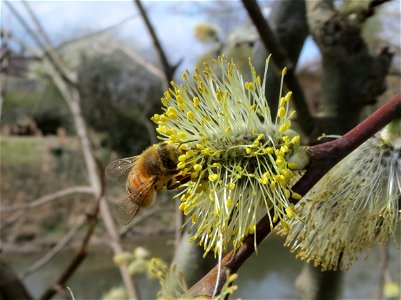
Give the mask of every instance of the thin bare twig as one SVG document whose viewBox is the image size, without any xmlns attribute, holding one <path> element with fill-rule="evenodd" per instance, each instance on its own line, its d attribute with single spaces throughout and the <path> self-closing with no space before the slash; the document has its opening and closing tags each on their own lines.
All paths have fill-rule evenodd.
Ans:
<svg viewBox="0 0 401 300">
<path fill-rule="evenodd" d="M 121 44 L 117 46 L 123 53 L 143 67 L 151 73 L 162 81 L 166 80 L 165 79 L 165 76 L 163 72 L 158 68 L 149 62 L 147 61 L 137 53 L 131 48 L 130 48 L 125 45 Z"/>
<path fill-rule="evenodd" d="M 177 68 L 181 61 L 173 66 L 169 63 L 168 59 L 157 35 L 153 26 L 150 21 L 146 12 L 140 0 L 133 0 L 137 7 L 144 21 L 150 35 L 163 67 L 164 75 L 163 86 L 165 90 L 168 88 L 170 83 L 173 79 L 174 74 Z M 177 247 L 182 236 L 180 229 L 183 223 L 183 218 L 181 210 L 177 210 L 175 222 L 176 226 L 175 235 L 175 244 Z M 149 124 L 145 123 L 144 122 L 145 126 L 149 126 Z"/>
<path fill-rule="evenodd" d="M 9 248 L 10 246 L 14 244 L 20 232 L 20 230 L 26 222 L 28 215 L 27 211 L 24 211 L 22 215 L 18 219 L 15 223 L 13 227 L 11 228 L 10 232 L 6 241 L 2 246 L 5 249 Z"/>
<path fill-rule="evenodd" d="M 49 37 L 40 22 L 31 8 L 28 4 L 26 0 L 21 0 L 24 6 L 31 18 L 36 27 L 37 32 L 38 32 L 37 36 L 43 40 L 45 48 L 50 49 L 55 49 Z M 77 73 L 69 71 L 64 63 L 58 55 L 54 55 L 53 51 L 48 52 L 50 58 L 52 59 L 55 65 L 59 70 L 63 76 L 65 76 L 68 81 L 75 84 L 77 80 Z"/>
<path fill-rule="evenodd" d="M 80 248 L 73 259 L 57 281 L 56 283 L 47 289 L 39 299 L 46 300 L 51 299 L 60 289 L 60 287 L 64 289 L 64 287 L 69 278 L 72 276 L 87 255 L 87 247 L 88 249 L 90 239 L 93 234 L 98 220 L 99 206 L 99 202 L 100 198 L 96 200 L 96 206 L 93 213 L 86 216 L 89 226 L 86 234 L 83 240 Z"/>
<path fill-rule="evenodd" d="M 169 84 L 173 79 L 173 77 L 176 67 L 171 66 L 168 60 L 164 50 L 152 24 L 151 23 L 143 6 L 140 0 L 133 0 L 139 10 L 140 14 L 144 21 L 147 29 L 150 35 L 155 48 L 157 52 L 164 71 L 165 80 L 163 84 L 166 90 Z"/>
<path fill-rule="evenodd" d="M 132 15 L 114 24 L 94 32 L 89 33 L 78 37 L 77 38 L 73 38 L 63 42 L 54 48 L 57 50 L 59 50 L 71 44 L 82 41 L 83 40 L 89 39 L 113 30 L 122 25 L 132 20 L 136 17 L 138 17 L 136 15 Z"/>
<path fill-rule="evenodd" d="M 87 219 L 87 215 L 82 214 L 71 228 L 67 234 L 65 234 L 63 238 L 57 242 L 57 244 L 51 249 L 42 257 L 37 261 L 29 267 L 21 274 L 20 273 L 19 278 L 23 279 L 35 272 L 39 269 L 44 266 L 58 253 L 65 248 L 66 245 L 72 240 L 73 240 L 79 230 L 84 224 Z M 98 204 L 95 205 L 98 206 Z"/>
<path fill-rule="evenodd" d="M 26 209 L 31 209 L 45 204 L 70 195 L 79 194 L 89 194 L 93 195 L 94 191 L 92 187 L 88 186 L 77 186 L 73 187 L 67 188 L 66 189 L 47 195 L 41 197 L 28 203 L 20 204 L 13 205 L 0 208 L 0 213 L 9 212 L 17 210 Z"/>
<path fill-rule="evenodd" d="M 319 145 L 309 147 L 308 150 L 311 156 L 311 162 L 305 174 L 295 185 L 292 189 L 299 194 L 304 195 L 338 162 L 392 120 L 401 116 L 401 92 L 388 102 L 350 131 L 339 139 Z M 219 283 L 218 293 L 226 280 L 226 270 L 235 273 L 246 260 L 252 255 L 255 250 L 254 245 L 254 234 L 246 237 L 242 245 L 235 251 L 229 252 L 223 259 L 221 263 L 220 278 L 217 278 L 218 264 L 206 275 L 188 290 L 184 297 L 208 296 L 212 297 L 217 279 Z M 269 216 L 266 215 L 258 222 L 255 235 L 257 245 L 271 232 Z M 296 203 L 296 199 L 291 199 L 291 203 Z"/>
<path fill-rule="evenodd" d="M 71 84 L 76 84 L 74 78 L 76 78 L 76 76 L 72 76 L 67 72 L 60 70 L 63 66 L 59 64 L 59 60 L 60 61 L 57 57 L 55 58 L 54 54 L 50 54 L 46 49 L 47 49 L 46 45 L 41 40 L 35 33 L 33 29 L 30 27 L 26 21 L 18 12 L 9 1 L 4 1 L 4 2 L 11 12 L 17 19 L 43 52 L 48 59 L 53 63 L 54 63 L 55 67 L 60 75 L 64 79 Z M 38 21 L 37 18 L 36 21 Z"/>
</svg>

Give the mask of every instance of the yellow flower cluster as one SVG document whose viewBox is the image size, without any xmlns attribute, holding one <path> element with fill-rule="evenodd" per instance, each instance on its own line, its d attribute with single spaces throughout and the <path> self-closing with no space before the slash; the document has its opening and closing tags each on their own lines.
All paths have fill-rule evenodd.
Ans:
<svg viewBox="0 0 401 300">
<path fill-rule="evenodd" d="M 286 227 L 288 221 L 296 216 L 294 205 L 289 204 L 289 198 L 301 199 L 300 195 L 290 190 L 295 169 L 303 168 L 308 161 L 305 157 L 304 150 L 299 147 L 300 137 L 290 127 L 295 112 L 290 112 L 289 104 L 291 96 L 291 91 L 280 99 L 277 116 L 273 121 L 265 95 L 265 81 L 269 58 L 267 59 L 263 81 L 256 73 L 254 66 L 250 63 L 252 81 L 244 83 L 243 79 L 234 62 L 230 62 L 222 56 L 218 58 L 212 66 L 205 64 L 203 72 L 196 70 L 192 75 L 187 71 L 183 76 L 184 84 L 180 86 L 174 83 L 162 99 L 164 113 L 160 115 L 156 114 L 152 119 L 158 125 L 157 130 L 163 140 L 178 144 L 180 152 L 178 167 L 181 175 L 190 179 L 179 196 L 182 202 L 180 208 L 186 215 L 191 216 L 194 232 L 192 239 L 204 246 L 205 254 L 209 252 L 222 253 L 231 242 L 235 249 L 241 244 L 245 236 L 255 232 L 256 224 L 261 214 L 269 213 L 271 226 L 278 220 Z"/>
</svg>

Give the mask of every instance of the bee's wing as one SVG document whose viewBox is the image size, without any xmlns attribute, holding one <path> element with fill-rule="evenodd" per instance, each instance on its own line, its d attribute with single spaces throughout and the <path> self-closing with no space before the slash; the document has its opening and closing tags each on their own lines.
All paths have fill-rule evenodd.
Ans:
<svg viewBox="0 0 401 300">
<path fill-rule="evenodd" d="M 121 181 L 126 178 L 129 172 L 135 164 L 136 160 L 137 160 L 138 156 L 133 156 L 135 157 L 129 157 L 115 160 L 108 164 L 105 170 L 105 173 L 108 178 L 114 181 Z"/>
<path fill-rule="evenodd" d="M 128 224 L 135 216 L 143 204 L 144 201 L 153 195 L 154 197 L 154 178 L 150 178 L 140 189 L 138 189 L 136 194 L 132 194 L 127 197 L 120 202 L 117 207 L 117 212 L 120 220 L 123 225 Z"/>
</svg>

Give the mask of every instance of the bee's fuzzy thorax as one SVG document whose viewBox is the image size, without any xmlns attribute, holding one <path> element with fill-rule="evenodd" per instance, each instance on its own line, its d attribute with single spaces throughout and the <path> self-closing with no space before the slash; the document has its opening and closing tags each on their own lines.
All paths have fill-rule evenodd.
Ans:
<svg viewBox="0 0 401 300">
<path fill-rule="evenodd" d="M 277 117 L 272 119 L 265 95 L 265 82 L 268 63 L 268 58 L 263 79 L 258 75 L 250 62 L 252 81 L 244 82 L 235 64 L 222 56 L 217 59 L 212 67 L 206 64 L 203 72 L 197 70 L 191 75 L 188 71 L 183 74 L 184 84 L 179 86 L 172 81 L 172 88 L 167 91 L 162 99 L 164 113 L 155 115 L 152 119 L 158 126 L 157 130 L 162 140 L 180 144 L 179 149 L 184 153 L 179 156 L 177 167 L 182 175 L 190 175 L 191 179 L 179 195 L 182 202 L 179 209 L 191 217 L 195 233 L 192 239 L 197 240 L 205 249 L 205 253 L 212 251 L 219 254 L 231 244 L 237 248 L 247 234 L 254 233 L 260 212 L 269 213 L 271 226 L 278 220 L 284 224 L 296 215 L 293 205 L 289 204 L 289 197 L 300 199 L 300 195 L 293 192 L 291 186 L 295 169 L 303 168 L 309 158 L 289 162 L 300 152 L 304 151 L 300 146 L 300 136 L 290 128 L 294 112 L 290 111 L 291 92 L 280 99 Z"/>
</svg>

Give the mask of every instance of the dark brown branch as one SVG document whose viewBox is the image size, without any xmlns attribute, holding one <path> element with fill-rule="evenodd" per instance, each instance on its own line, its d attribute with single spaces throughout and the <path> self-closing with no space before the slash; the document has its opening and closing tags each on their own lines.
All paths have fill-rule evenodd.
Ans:
<svg viewBox="0 0 401 300">
<path fill-rule="evenodd" d="M 55 246 L 48 250 L 44 256 L 43 256 L 29 267 L 25 269 L 23 273 L 18 276 L 22 279 L 36 272 L 36 271 L 44 266 L 54 257 L 61 251 L 76 237 L 79 230 L 84 225 L 87 220 L 87 215 L 84 213 L 79 217 L 77 221 L 63 237 L 63 238 L 58 241 Z"/>
<path fill-rule="evenodd" d="M 392 120 L 401 117 L 401 94 L 398 94 L 363 121 L 339 139 L 330 142 L 309 147 L 308 151 L 311 155 L 312 161 L 306 173 L 302 178 L 302 185 L 297 183 L 294 188 L 297 192 L 303 195 L 326 173 L 337 163 Z"/>
<path fill-rule="evenodd" d="M 164 90 L 168 88 L 170 83 L 173 79 L 174 74 L 179 65 L 181 64 L 182 60 L 181 60 L 174 65 L 171 65 L 168 60 L 164 50 L 155 31 L 153 26 L 150 21 L 146 12 L 140 0 L 133 0 L 137 7 L 143 19 L 151 37 L 155 48 L 159 56 L 163 68 L 165 79 L 163 83 Z M 177 210 L 176 220 L 178 220 L 176 223 L 176 227 L 175 244 L 178 245 L 178 240 L 181 239 L 181 232 L 179 229 L 182 225 L 181 211 Z M 181 219 L 181 223 L 179 222 Z"/>
<path fill-rule="evenodd" d="M 23 283 L 16 275 L 6 263 L 0 258 L 0 299 L 10 299 L 29 300 L 33 299 L 33 298 L 26 289 L 25 285 Z"/>
<path fill-rule="evenodd" d="M 168 61 L 167 57 L 163 48 L 155 31 L 153 26 L 150 21 L 144 8 L 140 0 L 133 0 L 136 5 L 144 21 L 147 28 L 152 39 L 152 41 L 160 59 L 165 74 L 167 86 L 169 85 L 169 84 L 173 79 L 174 72 L 176 68 L 177 67 L 172 67 Z"/>
<path fill-rule="evenodd" d="M 60 289 L 64 289 L 64 286 L 70 277 L 73 275 L 87 255 L 87 250 L 91 236 L 93 235 L 98 220 L 99 206 L 99 198 L 97 204 L 93 213 L 87 215 L 87 219 L 89 226 L 86 234 L 83 240 L 80 248 L 71 262 L 64 272 L 62 273 L 60 277 L 56 282 L 44 292 L 40 299 L 44 300 L 47 299 L 51 299 Z"/>
<path fill-rule="evenodd" d="M 378 7 L 383 4 L 392 0 L 372 0 L 369 4 L 367 9 L 361 12 L 362 17 L 362 21 L 363 21 L 374 15 L 377 8 Z"/>
<path fill-rule="evenodd" d="M 309 111 L 304 94 L 295 75 L 295 66 L 294 62 L 288 59 L 287 55 L 278 42 L 274 33 L 265 19 L 256 0 L 241 0 L 259 34 L 265 47 L 272 55 L 272 59 L 276 66 L 280 69 L 287 67 L 287 72 L 284 81 L 288 89 L 292 91 L 297 112 L 297 119 L 301 127 L 306 134 L 310 133 L 314 127 L 313 123 L 314 121 Z"/>
<path fill-rule="evenodd" d="M 337 140 L 314 146 L 309 147 L 308 150 L 311 156 L 311 162 L 305 174 L 297 183 L 293 188 L 294 191 L 304 196 L 333 166 L 392 120 L 401 117 L 401 93 L 400 93 L 342 137 Z M 246 260 L 252 255 L 255 250 L 254 245 L 254 236 L 250 235 L 245 238 L 243 244 L 235 251 L 229 252 L 222 260 L 220 273 L 225 275 L 227 270 L 234 274 Z M 208 296 L 212 298 L 217 278 L 217 264 L 210 272 L 188 290 L 184 297 Z M 256 244 L 259 244 L 271 231 L 269 218 L 267 214 L 257 223 L 256 234 Z M 224 275 L 219 278 L 218 293 L 226 280 Z M 297 200 L 291 199 L 291 202 L 296 203 Z"/>
</svg>

